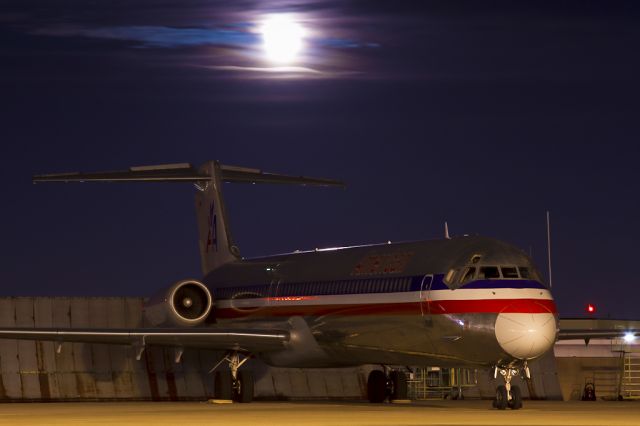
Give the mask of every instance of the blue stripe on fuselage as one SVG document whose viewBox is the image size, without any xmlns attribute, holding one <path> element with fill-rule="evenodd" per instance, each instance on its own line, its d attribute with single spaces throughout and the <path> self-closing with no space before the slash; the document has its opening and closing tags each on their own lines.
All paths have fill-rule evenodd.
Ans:
<svg viewBox="0 0 640 426">
<path fill-rule="evenodd" d="M 463 289 L 486 289 L 497 288 L 504 289 L 508 288 L 517 289 L 524 289 L 528 288 L 541 289 L 547 289 L 544 285 L 539 282 L 533 280 L 517 279 L 484 279 L 482 280 L 475 280 L 456 288 Z M 447 290 L 451 288 L 444 283 L 444 274 L 437 274 L 433 276 L 433 281 L 429 290 Z M 411 291 L 418 291 L 422 290 L 423 276 L 412 276 Z M 426 284 L 424 290 L 429 288 Z"/>
<path fill-rule="evenodd" d="M 462 286 L 461 289 L 481 289 L 502 288 L 523 289 L 528 288 L 545 289 L 544 285 L 534 280 L 514 279 L 497 279 L 493 280 L 474 280 Z"/>
<path fill-rule="evenodd" d="M 363 278 L 355 280 L 343 280 L 315 282 L 280 283 L 277 296 L 283 297 L 293 296 L 330 295 L 359 294 L 405 292 L 418 292 L 422 290 L 451 290 L 444 282 L 444 274 L 437 274 L 433 276 L 422 276 L 383 278 Z M 456 288 L 460 290 L 469 289 L 524 289 L 528 288 L 537 289 L 545 289 L 544 285 L 534 280 L 512 279 L 486 279 L 482 280 L 475 280 Z M 232 298 L 262 298 L 276 296 L 270 293 L 274 289 L 268 283 L 259 285 L 252 285 L 232 287 L 214 288 L 214 297 L 221 300 Z M 410 278 L 410 285 L 401 289 L 399 285 L 392 289 L 385 286 L 371 284 L 372 280 L 379 284 L 384 280 L 404 280 Z M 360 282 L 361 286 L 353 286 L 352 282 Z M 352 285 L 346 292 L 345 285 Z M 433 280 L 430 284 L 428 280 Z"/>
</svg>

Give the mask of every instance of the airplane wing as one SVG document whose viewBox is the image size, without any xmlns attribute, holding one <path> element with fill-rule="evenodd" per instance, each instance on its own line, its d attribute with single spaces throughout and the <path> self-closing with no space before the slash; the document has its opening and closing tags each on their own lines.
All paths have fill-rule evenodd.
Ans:
<svg viewBox="0 0 640 426">
<path fill-rule="evenodd" d="M 610 339 L 617 338 L 634 339 L 640 336 L 640 330 L 634 329 L 629 330 L 619 329 L 598 329 L 594 330 L 582 329 L 561 329 L 558 333 L 557 340 L 577 340 L 581 339 L 587 341 L 591 339 Z"/>
<path fill-rule="evenodd" d="M 0 328 L 0 338 L 5 339 L 35 340 L 42 341 L 88 343 L 96 343 L 130 345 L 147 345 L 177 347 L 182 348 L 188 347 L 205 349 L 246 351 L 255 353 L 282 350 L 290 339 L 290 332 L 285 330 L 228 328 L 209 327 L 205 328 L 194 328 L 184 329 L 180 328 L 120 329 L 42 328 Z"/>
</svg>

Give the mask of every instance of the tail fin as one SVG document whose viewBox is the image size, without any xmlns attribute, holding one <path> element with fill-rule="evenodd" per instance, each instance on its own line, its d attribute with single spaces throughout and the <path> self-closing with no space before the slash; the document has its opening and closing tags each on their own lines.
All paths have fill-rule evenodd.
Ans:
<svg viewBox="0 0 640 426">
<path fill-rule="evenodd" d="M 334 186 L 345 187 L 344 183 L 336 180 L 292 176 L 262 172 L 261 170 L 225 165 L 215 161 L 210 161 L 197 168 L 187 163 L 132 167 L 129 170 L 87 173 L 77 172 L 71 173 L 36 175 L 32 178 L 34 183 L 47 182 L 193 182 L 198 190 L 195 197 L 199 234 L 199 241 L 203 273 L 206 273 L 224 264 L 240 259 L 239 249 L 234 245 L 228 226 L 222 194 L 222 182 L 253 183 L 294 184 L 317 186 Z"/>
<path fill-rule="evenodd" d="M 199 191 L 195 194 L 196 210 L 199 232 L 199 243 L 202 269 L 204 274 L 226 263 L 240 259 L 240 253 L 238 247 L 233 244 L 228 226 L 222 194 L 221 166 L 216 162 L 211 161 L 205 164 L 198 169 L 201 173 L 210 176 L 209 180 L 196 182 L 196 187 Z"/>
</svg>

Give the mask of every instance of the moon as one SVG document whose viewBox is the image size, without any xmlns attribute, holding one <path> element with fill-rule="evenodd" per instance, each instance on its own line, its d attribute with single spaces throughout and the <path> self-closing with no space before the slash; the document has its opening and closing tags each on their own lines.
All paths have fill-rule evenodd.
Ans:
<svg viewBox="0 0 640 426">
<path fill-rule="evenodd" d="M 266 56 L 271 62 L 279 64 L 288 64 L 293 63 L 302 49 L 305 32 L 302 26 L 294 20 L 291 16 L 282 14 L 283 15 L 271 15 L 266 18 L 262 26 L 261 31 L 264 49 Z"/>
</svg>

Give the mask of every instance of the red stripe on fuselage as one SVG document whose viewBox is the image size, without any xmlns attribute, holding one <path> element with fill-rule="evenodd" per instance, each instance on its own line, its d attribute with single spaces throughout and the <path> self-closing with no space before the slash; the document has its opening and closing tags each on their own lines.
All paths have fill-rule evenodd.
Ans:
<svg viewBox="0 0 640 426">
<path fill-rule="evenodd" d="M 556 306 L 553 300 L 543 299 L 486 299 L 482 300 L 443 300 L 424 302 L 421 309 L 420 302 L 371 304 L 296 305 L 268 306 L 242 309 L 230 308 L 217 308 L 216 317 L 221 319 L 251 317 L 257 316 L 262 317 L 315 316 L 335 315 L 340 316 L 387 315 L 419 315 L 423 312 L 437 315 L 450 314 L 493 313 L 556 313 Z"/>
<path fill-rule="evenodd" d="M 556 313 L 556 306 L 553 300 L 545 299 L 487 299 L 483 300 L 453 300 L 429 301 L 429 313 L 434 314 L 463 313 Z"/>
</svg>

